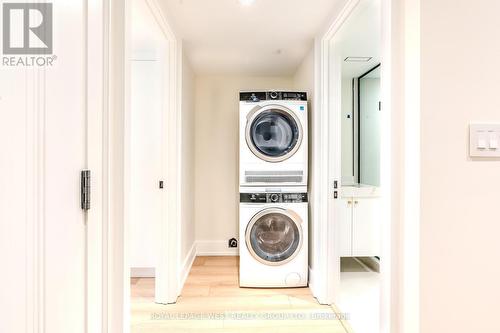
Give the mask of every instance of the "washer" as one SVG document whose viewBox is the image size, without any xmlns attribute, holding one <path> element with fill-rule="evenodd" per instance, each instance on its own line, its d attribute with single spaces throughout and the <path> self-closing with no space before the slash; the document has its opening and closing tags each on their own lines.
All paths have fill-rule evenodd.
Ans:
<svg viewBox="0 0 500 333">
<path fill-rule="evenodd" d="M 305 92 L 265 91 L 261 92 L 240 92 L 240 99 L 240 186 L 258 186 L 269 185 L 292 186 L 305 186 L 307 182 L 308 151 L 307 96 Z"/>
<path fill-rule="evenodd" d="M 308 208 L 306 188 L 289 188 L 281 192 L 275 191 L 268 192 L 262 191 L 255 192 L 250 190 L 240 193 L 240 221 L 239 225 L 240 251 L 240 271 L 239 282 L 241 287 L 268 287 L 272 288 L 291 287 L 300 287 L 307 286 L 308 280 Z"/>
</svg>

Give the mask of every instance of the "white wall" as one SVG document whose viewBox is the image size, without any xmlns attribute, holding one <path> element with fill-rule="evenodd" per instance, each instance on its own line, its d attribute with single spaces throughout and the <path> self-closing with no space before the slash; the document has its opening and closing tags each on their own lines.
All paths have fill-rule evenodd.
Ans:
<svg viewBox="0 0 500 333">
<path fill-rule="evenodd" d="M 309 181 L 308 187 L 310 207 L 309 212 L 309 245 L 309 266 L 314 267 L 314 249 L 312 241 L 314 234 L 313 232 L 314 228 L 311 206 L 314 199 L 311 188 L 312 173 L 313 171 L 312 162 L 314 157 L 313 140 L 314 138 L 310 130 L 313 126 L 314 118 L 312 115 L 314 111 L 314 98 L 315 70 L 314 63 L 315 57 L 314 52 L 314 48 L 311 49 L 306 56 L 298 68 L 294 76 L 293 81 L 294 89 L 304 91 L 308 93 L 308 103 L 309 111 L 308 115 L 309 133 L 309 145 L 308 149 L 309 153 L 309 163 L 308 167 L 309 173 L 308 177 Z"/>
<path fill-rule="evenodd" d="M 162 90 L 161 63 L 152 56 L 136 56 L 130 62 L 131 69 L 130 148 L 130 213 L 129 236 L 129 263 L 132 270 L 132 276 L 151 276 L 151 268 L 156 267 L 158 250 L 157 236 L 160 230 L 160 224 L 162 220 L 162 193 L 158 185 L 162 172 L 162 147 L 163 135 L 166 126 L 162 126 Z M 150 273 L 139 272 L 138 268 L 149 268 Z"/>
<path fill-rule="evenodd" d="M 341 118 L 341 159 L 341 183 L 350 183 L 354 182 L 353 155 L 353 110 L 352 87 L 352 78 L 342 78 L 341 97 L 341 107 L 342 111 Z"/>
<path fill-rule="evenodd" d="M 195 127 L 195 205 L 196 239 L 200 245 L 199 249 L 204 253 L 235 253 L 227 250 L 227 240 L 233 237 L 238 238 L 238 207 L 239 203 L 238 160 L 238 144 L 239 90 L 265 89 L 290 89 L 294 86 L 292 78 L 286 77 L 209 76 L 201 76 L 196 78 Z"/>
<path fill-rule="evenodd" d="M 182 263 L 187 260 L 195 240 L 194 200 L 195 182 L 194 166 L 195 160 L 195 120 L 194 111 L 195 88 L 194 75 L 190 63 L 184 54 L 182 65 L 182 113 L 181 118 L 182 128 L 181 149 L 182 153 L 181 170 L 182 183 L 181 206 L 181 219 L 180 262 Z"/>
<path fill-rule="evenodd" d="M 497 41 L 500 34 L 498 15 L 500 11 L 500 2 L 496 0 L 469 1 L 431 0 L 421 0 L 421 159 L 420 290 L 421 332 L 500 332 L 500 321 L 497 316 L 500 305 L 500 248 L 498 239 L 500 234 L 499 200 L 500 196 L 500 159 L 472 160 L 468 157 L 468 126 L 470 122 L 480 121 L 500 123 L 500 84 L 497 75 L 500 71 L 500 45 Z"/>
</svg>

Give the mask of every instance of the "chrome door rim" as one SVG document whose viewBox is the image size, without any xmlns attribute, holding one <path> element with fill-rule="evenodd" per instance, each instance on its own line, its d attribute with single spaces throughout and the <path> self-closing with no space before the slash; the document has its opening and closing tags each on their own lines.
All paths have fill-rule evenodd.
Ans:
<svg viewBox="0 0 500 333">
<path fill-rule="evenodd" d="M 289 262 L 295 258 L 301 250 L 303 243 L 303 239 L 302 220 L 299 215 L 292 211 L 287 209 L 279 208 L 268 208 L 258 212 L 258 213 L 253 216 L 247 225 L 245 232 L 245 242 L 248 250 L 253 258 L 263 264 L 271 266 L 280 266 L 285 264 Z M 289 257 L 282 261 L 275 262 L 267 261 L 258 256 L 254 250 L 251 244 L 250 237 L 250 231 L 254 224 L 262 217 L 272 213 L 276 213 L 284 215 L 290 218 L 294 222 L 297 227 L 299 234 L 299 243 L 296 250 Z"/>
<path fill-rule="evenodd" d="M 303 129 L 300 121 L 296 115 L 293 111 L 285 107 L 278 105 L 267 105 L 263 107 L 258 106 L 247 114 L 247 121 L 246 125 L 245 134 L 247 145 L 254 155 L 263 160 L 269 162 L 281 162 L 288 159 L 294 155 L 300 147 L 302 143 L 303 137 Z M 258 149 L 255 146 L 252 141 L 250 130 L 254 120 L 259 115 L 263 112 L 269 110 L 278 110 L 287 115 L 291 116 L 297 125 L 298 131 L 298 136 L 297 141 L 294 147 L 288 152 L 285 155 L 276 157 L 269 156 L 263 153 Z"/>
</svg>

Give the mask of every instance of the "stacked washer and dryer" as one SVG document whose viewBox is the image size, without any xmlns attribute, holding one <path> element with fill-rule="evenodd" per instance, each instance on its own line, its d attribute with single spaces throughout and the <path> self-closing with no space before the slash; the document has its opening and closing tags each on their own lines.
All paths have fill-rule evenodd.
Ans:
<svg viewBox="0 0 500 333">
<path fill-rule="evenodd" d="M 240 274 L 239 279 L 241 287 L 267 287 L 271 288 L 308 286 L 308 209 L 307 178 L 308 154 L 307 95 L 303 92 L 279 91 L 240 92 L 240 159 L 239 163 L 240 195 L 239 223 L 240 255 Z"/>
</svg>

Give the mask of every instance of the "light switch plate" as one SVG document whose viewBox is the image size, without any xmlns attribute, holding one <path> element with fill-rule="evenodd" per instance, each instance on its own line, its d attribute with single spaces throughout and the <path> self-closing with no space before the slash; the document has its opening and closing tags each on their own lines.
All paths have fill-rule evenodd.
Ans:
<svg viewBox="0 0 500 333">
<path fill-rule="evenodd" d="M 500 124 L 486 124 L 470 124 L 469 129 L 469 155 L 472 157 L 500 157 L 500 149 L 499 145 L 500 137 Z"/>
</svg>

